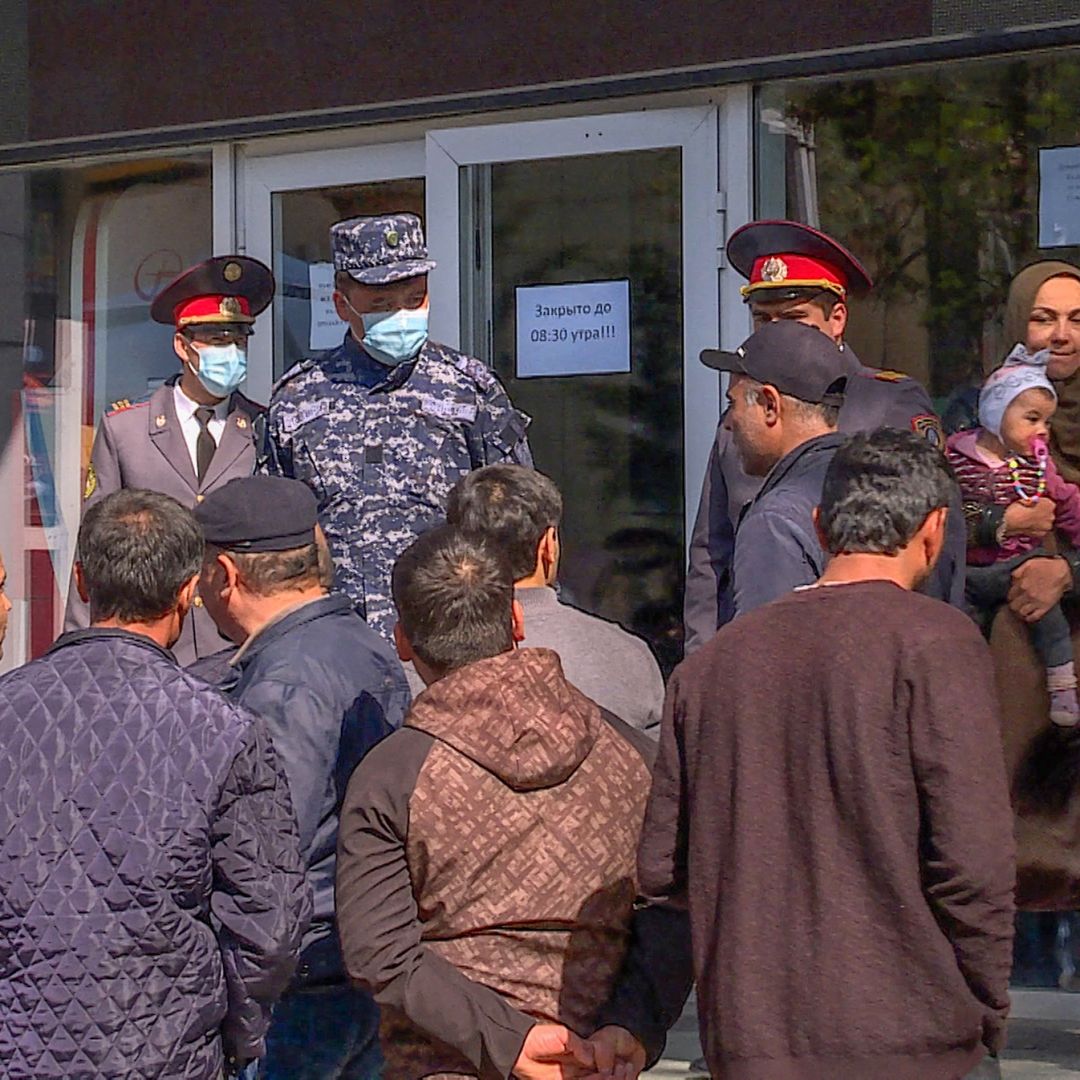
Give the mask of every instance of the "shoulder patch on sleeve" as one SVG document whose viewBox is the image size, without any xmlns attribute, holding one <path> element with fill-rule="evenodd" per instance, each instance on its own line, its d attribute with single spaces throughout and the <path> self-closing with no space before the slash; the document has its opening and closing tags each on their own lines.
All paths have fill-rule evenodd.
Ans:
<svg viewBox="0 0 1080 1080">
<path fill-rule="evenodd" d="M 894 383 L 901 382 L 909 379 L 911 377 L 903 373 L 890 370 L 875 370 L 873 373 L 873 379 L 880 381 Z"/>
<path fill-rule="evenodd" d="M 88 466 L 83 497 L 85 501 L 90 498 L 96 489 L 97 485 L 96 471 L 92 462 Z"/>
<path fill-rule="evenodd" d="M 945 436 L 940 419 L 935 414 L 920 414 L 911 417 L 911 427 L 913 432 L 923 438 L 939 449 L 945 449 Z"/>
</svg>

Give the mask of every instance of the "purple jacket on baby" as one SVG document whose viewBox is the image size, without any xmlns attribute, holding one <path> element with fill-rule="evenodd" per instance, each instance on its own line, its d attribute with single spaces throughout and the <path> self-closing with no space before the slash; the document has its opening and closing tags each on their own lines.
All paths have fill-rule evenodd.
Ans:
<svg viewBox="0 0 1080 1080">
<path fill-rule="evenodd" d="M 955 433 L 947 439 L 946 455 L 955 473 L 963 501 L 985 504 L 1008 505 L 1019 500 L 1011 470 L 1005 464 L 994 469 L 978 453 L 976 441 L 980 428 Z M 1080 488 L 1062 478 L 1052 459 L 1047 458 L 1045 478 L 1045 496 L 1053 501 L 1056 507 L 1054 527 L 1063 533 L 1073 547 L 1080 547 Z M 967 557 L 968 565 L 989 565 L 1037 549 L 1043 541 L 1039 538 L 1023 534 L 1007 536 L 1000 546 L 969 547 Z M 1021 458 L 1017 476 L 1024 490 L 1033 493 L 1037 490 L 1039 475 L 1038 465 L 1031 458 Z"/>
</svg>

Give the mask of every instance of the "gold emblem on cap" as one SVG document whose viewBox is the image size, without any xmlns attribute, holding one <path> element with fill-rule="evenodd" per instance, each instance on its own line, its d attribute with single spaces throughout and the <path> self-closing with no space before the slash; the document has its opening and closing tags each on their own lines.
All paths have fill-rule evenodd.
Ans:
<svg viewBox="0 0 1080 1080">
<path fill-rule="evenodd" d="M 223 269 L 223 276 L 225 280 L 231 283 L 238 281 L 242 275 L 242 267 L 237 262 L 228 262 Z"/>
<path fill-rule="evenodd" d="M 390 229 L 385 234 L 385 239 L 388 247 L 395 247 L 398 245 L 400 237 L 396 230 Z"/>
<path fill-rule="evenodd" d="M 158 428 L 163 428 L 166 423 L 166 418 L 164 414 L 160 414 L 155 417 L 155 423 Z"/>
<path fill-rule="evenodd" d="M 777 256 L 772 256 L 767 259 L 763 265 L 762 270 L 762 280 L 765 282 L 780 282 L 785 280 L 788 276 L 788 267 L 785 261 L 781 258 Z"/>
<path fill-rule="evenodd" d="M 242 310 L 238 300 L 234 297 L 229 296 L 222 299 L 219 306 L 219 313 L 224 316 L 242 316 Z"/>
<path fill-rule="evenodd" d="M 248 424 L 246 418 L 242 416 L 238 416 L 236 422 L 237 427 L 242 430 L 247 428 Z"/>
</svg>

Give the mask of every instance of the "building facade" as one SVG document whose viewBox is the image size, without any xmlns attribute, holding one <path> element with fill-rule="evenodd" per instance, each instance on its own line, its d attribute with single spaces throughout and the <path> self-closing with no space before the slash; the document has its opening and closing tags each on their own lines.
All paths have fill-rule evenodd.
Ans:
<svg viewBox="0 0 1080 1080">
<path fill-rule="evenodd" d="M 750 329 L 737 278 L 722 257 L 726 235 L 751 217 L 792 217 L 822 227 L 854 249 L 878 281 L 873 297 L 853 308 L 850 339 L 863 361 L 917 375 L 944 411 L 1000 356 L 1003 292 L 1013 271 L 1037 256 L 1077 259 L 1080 251 L 1080 32 L 1073 5 L 1005 0 L 900 0 L 888 6 L 780 0 L 755 7 L 688 0 L 587 4 L 572 0 L 493 8 L 476 5 L 239 2 L 235 4 L 0 0 L 0 541 L 14 602 L 5 667 L 44 651 L 59 630 L 93 428 L 112 401 L 140 399 L 177 368 L 168 330 L 149 321 L 149 302 L 177 271 L 212 253 L 247 252 L 274 267 L 279 292 L 252 339 L 247 394 L 265 402 L 276 377 L 302 356 L 341 338 L 330 302 L 328 224 L 350 215 L 407 209 L 423 216 L 437 269 L 432 276 L 431 334 L 489 362 L 532 421 L 533 454 L 567 495 L 565 591 L 576 602 L 647 636 L 668 668 L 679 657 L 684 554 L 722 398 L 719 380 L 696 359 L 702 347 L 738 345 Z"/>
</svg>

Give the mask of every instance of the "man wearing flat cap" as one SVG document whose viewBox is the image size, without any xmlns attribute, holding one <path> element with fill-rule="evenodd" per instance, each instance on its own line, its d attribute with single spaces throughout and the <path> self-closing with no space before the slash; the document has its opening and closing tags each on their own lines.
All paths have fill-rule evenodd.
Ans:
<svg viewBox="0 0 1080 1080">
<path fill-rule="evenodd" d="M 342 965 L 335 919 L 334 890 L 339 812 L 350 774 L 368 750 L 402 722 L 411 698 L 401 665 L 389 644 L 357 615 L 347 597 L 327 594 L 320 569 L 321 534 L 314 495 L 303 483 L 280 477 L 256 476 L 235 479 L 207 496 L 194 510 L 207 542 L 198 586 L 207 610 L 224 633 L 241 647 L 230 661 L 235 673 L 228 696 L 264 718 L 288 781 L 315 911 L 304 937 L 296 976 L 274 1013 L 258 1075 L 271 1080 L 358 1080 L 379 1075 L 378 1009 L 369 995 L 350 986 Z"/>
<path fill-rule="evenodd" d="M 732 562 L 734 616 L 742 614 L 818 580 L 827 559 L 819 541 L 813 519 L 828 466 L 845 437 L 835 431 L 849 378 L 847 362 L 835 343 L 815 329 L 789 320 L 764 324 L 735 352 L 708 350 L 701 356 L 706 365 L 731 374 L 724 427 L 730 434 L 745 474 L 765 479 L 743 512 L 737 529 Z"/>
<path fill-rule="evenodd" d="M 303 480 L 314 491 L 336 569 L 336 587 L 348 595 L 367 622 L 389 640 L 396 618 L 390 592 L 390 574 L 396 558 L 419 534 L 443 520 L 448 494 L 462 474 L 498 461 L 532 465 L 526 434 L 529 418 L 514 408 L 497 377 L 479 361 L 428 339 L 428 273 L 436 265 L 428 256 L 419 219 L 413 214 L 348 219 L 332 226 L 336 311 L 349 327 L 341 346 L 296 364 L 277 384 L 269 407 L 265 450 L 259 465 L 264 472 Z"/>
<path fill-rule="evenodd" d="M 141 402 L 117 401 L 101 420 L 93 447 L 84 490 L 84 511 L 106 495 L 122 488 L 143 488 L 169 494 L 188 509 L 235 477 L 252 474 L 256 460 L 255 430 L 265 409 L 237 391 L 246 374 L 246 346 L 257 315 L 269 305 L 275 289 L 271 271 L 257 260 L 235 254 L 208 259 L 180 275 L 156 297 L 150 309 L 153 320 L 174 327 L 173 346 L 182 370 Z M 182 667 L 221 650 L 226 644 L 205 612 L 196 605 L 173 651 Z M 65 630 L 88 626 L 89 613 L 73 585 L 69 588 Z"/>
<path fill-rule="evenodd" d="M 847 298 L 870 291 L 872 280 L 856 258 L 833 239 L 808 226 L 788 221 L 757 221 L 735 230 L 726 246 L 729 263 L 748 280 L 742 291 L 757 329 L 772 321 L 795 321 L 815 328 L 839 346 L 848 381 L 837 429 L 843 433 L 871 430 L 885 426 L 911 430 L 943 448 L 942 430 L 927 393 L 917 381 L 899 373 L 864 367 L 843 339 L 848 317 Z M 708 466 L 691 543 L 684 606 L 687 654 L 697 650 L 733 615 L 732 567 L 736 525 L 743 507 L 753 498 L 763 482 L 743 469 L 728 429 L 720 423 Z M 961 606 L 966 548 L 958 492 L 953 513 L 949 515 L 949 535 L 946 548 L 924 592 Z"/>
</svg>

